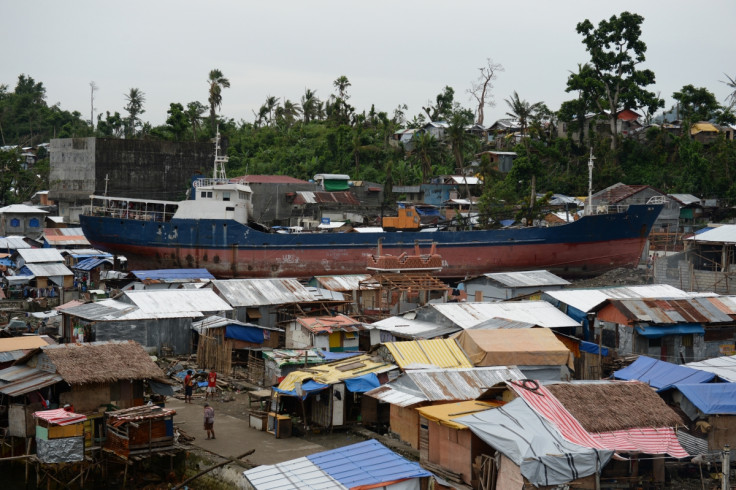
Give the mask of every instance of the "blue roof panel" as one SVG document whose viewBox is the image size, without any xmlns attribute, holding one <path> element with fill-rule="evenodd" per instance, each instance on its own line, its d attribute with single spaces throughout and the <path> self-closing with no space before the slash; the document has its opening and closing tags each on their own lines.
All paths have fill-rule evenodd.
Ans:
<svg viewBox="0 0 736 490">
<path fill-rule="evenodd" d="M 644 356 L 640 356 L 630 365 L 613 373 L 613 377 L 617 379 L 630 380 L 639 380 L 659 390 L 667 388 L 679 383 L 693 384 L 710 382 L 715 376 L 713 373 L 706 372 L 680 365 L 658 360 Z"/>
<path fill-rule="evenodd" d="M 678 384 L 674 386 L 694 405 L 702 412 L 707 415 L 728 414 L 736 414 L 736 384 L 732 383 L 710 383 L 706 384 Z"/>
<path fill-rule="evenodd" d="M 403 479 L 432 476 L 432 473 L 425 470 L 417 463 L 409 461 L 392 451 L 375 440 L 369 440 L 360 443 L 311 455 L 307 457 L 313 463 L 343 485 L 349 488 L 359 485 L 373 485 Z"/>
<path fill-rule="evenodd" d="M 92 257 L 80 261 L 74 266 L 71 268 L 73 269 L 85 271 L 89 271 L 95 268 L 103 263 L 113 264 L 113 260 L 106 258 L 102 258 Z"/>
</svg>

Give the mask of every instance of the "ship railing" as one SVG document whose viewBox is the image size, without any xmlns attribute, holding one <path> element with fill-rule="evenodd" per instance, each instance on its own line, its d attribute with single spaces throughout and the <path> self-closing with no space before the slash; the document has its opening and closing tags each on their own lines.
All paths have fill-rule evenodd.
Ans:
<svg viewBox="0 0 736 490">
<path fill-rule="evenodd" d="M 164 222 L 170 221 L 178 207 L 178 202 L 160 201 L 151 201 L 143 200 L 114 198 L 102 196 L 91 196 L 91 204 L 88 206 L 84 206 L 83 214 L 98 216 L 104 216 L 119 219 L 131 219 L 143 221 Z"/>
<path fill-rule="evenodd" d="M 194 187 L 205 187 L 221 185 L 231 183 L 230 179 L 224 178 L 199 178 L 194 181 L 193 184 Z"/>
</svg>

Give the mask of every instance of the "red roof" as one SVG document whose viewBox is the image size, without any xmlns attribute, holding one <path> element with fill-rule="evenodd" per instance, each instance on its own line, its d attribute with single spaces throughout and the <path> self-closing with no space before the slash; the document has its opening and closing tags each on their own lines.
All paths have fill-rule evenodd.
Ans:
<svg viewBox="0 0 736 490">
<path fill-rule="evenodd" d="M 288 176 L 278 175 L 248 175 L 234 178 L 230 180 L 243 180 L 248 183 L 259 184 L 284 184 L 291 183 L 308 184 L 309 182 Z"/>
<path fill-rule="evenodd" d="M 85 421 L 87 419 L 86 415 L 74 413 L 61 408 L 52 410 L 38 411 L 33 414 L 35 418 L 40 418 L 49 422 L 60 426 L 72 424 Z"/>
<path fill-rule="evenodd" d="M 632 121 L 639 119 L 641 116 L 637 113 L 629 109 L 624 109 L 617 114 L 617 118 L 621 120 Z"/>
</svg>

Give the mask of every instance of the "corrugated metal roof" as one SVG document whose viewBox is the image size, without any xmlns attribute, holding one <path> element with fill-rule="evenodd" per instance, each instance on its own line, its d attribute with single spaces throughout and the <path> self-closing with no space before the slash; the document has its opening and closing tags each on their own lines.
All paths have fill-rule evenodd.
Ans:
<svg viewBox="0 0 736 490">
<path fill-rule="evenodd" d="M 228 304 L 213 291 L 209 289 L 167 289 L 165 290 L 153 290 L 125 291 L 125 296 L 139 308 L 142 313 L 156 316 L 160 318 L 167 318 L 185 316 L 199 316 L 203 313 L 212 312 L 222 312 L 231 311 L 232 307 Z"/>
<path fill-rule="evenodd" d="M 192 329 L 200 333 L 206 330 L 216 328 L 222 328 L 231 325 L 249 327 L 265 330 L 283 332 L 283 329 L 275 327 L 271 327 L 242 322 L 216 315 L 214 315 L 197 322 L 192 322 Z"/>
<path fill-rule="evenodd" d="M 10 249 L 11 250 L 30 249 L 33 247 L 24 241 L 24 237 L 18 236 L 9 236 L 7 237 L 0 237 L 0 249 L 6 250 Z"/>
<path fill-rule="evenodd" d="M 323 288 L 333 291 L 346 292 L 350 292 L 361 289 L 360 285 L 361 281 L 364 281 L 372 277 L 368 274 L 355 274 L 353 275 L 314 276 L 314 280 Z"/>
<path fill-rule="evenodd" d="M 637 299 L 611 300 L 611 304 L 615 306 L 628 318 L 634 321 L 656 324 L 703 323 L 729 323 L 734 321 L 731 317 L 719 309 L 710 300 L 715 298 L 691 298 L 689 299 Z"/>
<path fill-rule="evenodd" d="M 26 263 L 24 267 L 28 269 L 35 277 L 44 277 L 67 276 L 73 275 L 73 272 L 62 263 Z"/>
<path fill-rule="evenodd" d="M 55 373 L 40 370 L 23 365 L 24 366 L 13 366 L 0 371 L 0 381 L 3 383 L 0 387 L 0 392 L 10 397 L 20 396 L 44 387 L 52 385 L 58 382 L 62 381 L 62 377 Z"/>
<path fill-rule="evenodd" d="M 723 379 L 733 383 L 736 383 L 736 356 L 723 356 L 700 361 L 687 363 L 685 366 L 692 368 L 709 372 L 714 374 Z"/>
<path fill-rule="evenodd" d="M 25 261 L 26 265 L 33 263 L 64 262 L 64 259 L 59 250 L 52 248 L 35 248 L 33 249 L 19 249 L 18 252 L 19 256 Z"/>
<path fill-rule="evenodd" d="M 77 236 L 70 236 L 50 235 L 46 235 L 45 239 L 50 245 L 54 247 L 67 246 L 90 245 L 89 241 L 83 235 Z"/>
<path fill-rule="evenodd" d="M 536 325 L 530 323 L 502 318 L 493 318 L 480 323 L 471 329 L 514 329 L 531 328 Z"/>
<path fill-rule="evenodd" d="M 243 473 L 246 479 L 255 490 L 300 490 L 304 489 L 325 490 L 333 489 L 342 490 L 347 488 L 338 482 L 305 457 L 287 461 L 273 465 L 260 465 Z"/>
<path fill-rule="evenodd" d="M 506 287 L 524 287 L 549 286 L 568 285 L 570 282 L 546 270 L 535 270 L 533 271 L 526 271 L 499 273 L 490 273 L 484 274 L 484 276 L 497 282 Z"/>
<path fill-rule="evenodd" d="M 394 360 L 402 369 L 406 369 L 412 365 L 433 366 L 443 368 L 472 368 L 473 365 L 457 344 L 454 339 L 435 339 L 431 340 L 426 340 L 395 342 L 388 342 L 384 344 L 391 354 Z"/>
<path fill-rule="evenodd" d="M 516 367 L 493 366 L 489 367 L 458 369 L 441 369 L 413 370 L 407 371 L 399 378 L 371 391 L 365 393 L 382 401 L 400 406 L 407 406 L 426 401 L 455 401 L 472 400 L 477 398 L 494 385 L 510 380 L 519 380 L 525 378 L 524 374 Z"/>
<path fill-rule="evenodd" d="M 305 317 L 299 317 L 295 320 L 301 325 L 314 333 L 330 333 L 338 331 L 352 332 L 366 329 L 362 323 L 351 318 L 341 314 L 333 316 Z"/>
<path fill-rule="evenodd" d="M 473 303 L 454 303 L 434 304 L 428 305 L 463 329 L 471 328 L 484 321 L 494 318 L 502 318 L 530 323 L 536 325 L 550 328 L 563 327 L 576 327 L 580 324 L 566 315 L 549 303 L 542 301 L 522 301 L 520 302 Z"/>
<path fill-rule="evenodd" d="M 599 305 L 610 299 L 649 298 L 687 298 L 696 296 L 696 294 L 686 292 L 672 286 L 663 284 L 655 284 L 651 285 L 632 286 L 592 289 L 569 289 L 550 291 L 545 292 L 545 295 L 584 312 L 589 312 Z"/>
<path fill-rule="evenodd" d="M 295 279 L 283 278 L 270 278 L 268 279 L 244 279 L 214 280 L 213 284 L 216 289 L 227 302 L 234 307 L 250 307 L 309 302 L 316 301 L 305 287 Z"/>
<path fill-rule="evenodd" d="M 312 296 L 314 301 L 345 301 L 345 297 L 343 293 L 326 289 L 306 286 L 305 288 Z"/>
<path fill-rule="evenodd" d="M 0 208 L 0 214 L 39 214 L 49 214 L 49 212 L 37 207 L 20 204 L 14 204 Z"/>
<path fill-rule="evenodd" d="M 687 240 L 691 240 L 695 242 L 726 243 L 736 243 L 736 225 L 721 225 L 685 239 Z"/>
<path fill-rule="evenodd" d="M 452 334 L 461 330 L 459 327 L 449 327 L 439 325 L 435 323 L 418 320 L 404 316 L 394 316 L 376 322 L 371 325 L 373 328 L 389 332 L 397 337 L 405 338 L 426 339 L 434 338 Z"/>
<path fill-rule="evenodd" d="M 680 194 L 676 193 L 674 194 L 668 194 L 668 196 L 685 205 L 696 204 L 700 204 L 702 200 L 691 194 Z"/>
<path fill-rule="evenodd" d="M 138 308 L 134 305 L 111 299 L 106 299 L 101 301 L 97 302 L 74 305 L 63 305 L 56 308 L 67 314 L 87 320 L 92 321 L 111 321 L 126 318 L 126 315 L 138 311 Z M 156 318 L 154 315 L 148 318 Z"/>
</svg>

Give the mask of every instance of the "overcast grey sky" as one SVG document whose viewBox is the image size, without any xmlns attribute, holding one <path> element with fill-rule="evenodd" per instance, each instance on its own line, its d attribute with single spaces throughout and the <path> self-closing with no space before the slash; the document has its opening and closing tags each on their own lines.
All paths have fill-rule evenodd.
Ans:
<svg viewBox="0 0 736 490">
<path fill-rule="evenodd" d="M 143 120 L 163 125 L 170 102 L 208 101 L 208 71 L 218 67 L 232 83 L 223 93 L 222 116 L 253 122 L 253 114 L 269 95 L 298 102 L 307 87 L 324 100 L 334 91 L 332 81 L 344 74 L 350 81 L 351 104 L 360 112 L 371 107 L 390 113 L 400 104 L 408 104 L 407 117 L 413 117 L 448 84 L 455 89 L 456 99 L 468 108 L 474 107 L 466 92 L 488 58 L 504 66 L 493 87 L 496 106 L 486 110 L 486 126 L 506 114 L 505 100 L 515 91 L 528 102 L 544 101 L 553 111 L 573 96 L 564 92 L 569 72 L 589 59 L 574 26 L 586 18 L 594 23 L 627 10 L 644 16 L 643 38 L 648 48 L 644 66 L 656 72 L 656 85 L 650 88 L 672 106 L 672 94 L 686 84 L 708 88 L 722 104 L 729 92 L 724 73 L 736 77 L 736 0 L 715 0 L 702 4 L 691 0 L 547 1 L 456 1 L 372 0 L 363 2 L 323 0 L 285 0 L 266 2 L 239 0 L 195 1 L 129 0 L 112 3 L 95 0 L 53 1 L 2 0 L 0 7 L 1 82 L 13 89 L 21 72 L 45 85 L 48 105 L 59 103 L 63 109 L 90 115 L 90 81 L 96 82 L 95 114 L 118 111 L 124 114 L 125 96 L 133 86 L 146 93 Z"/>
</svg>

